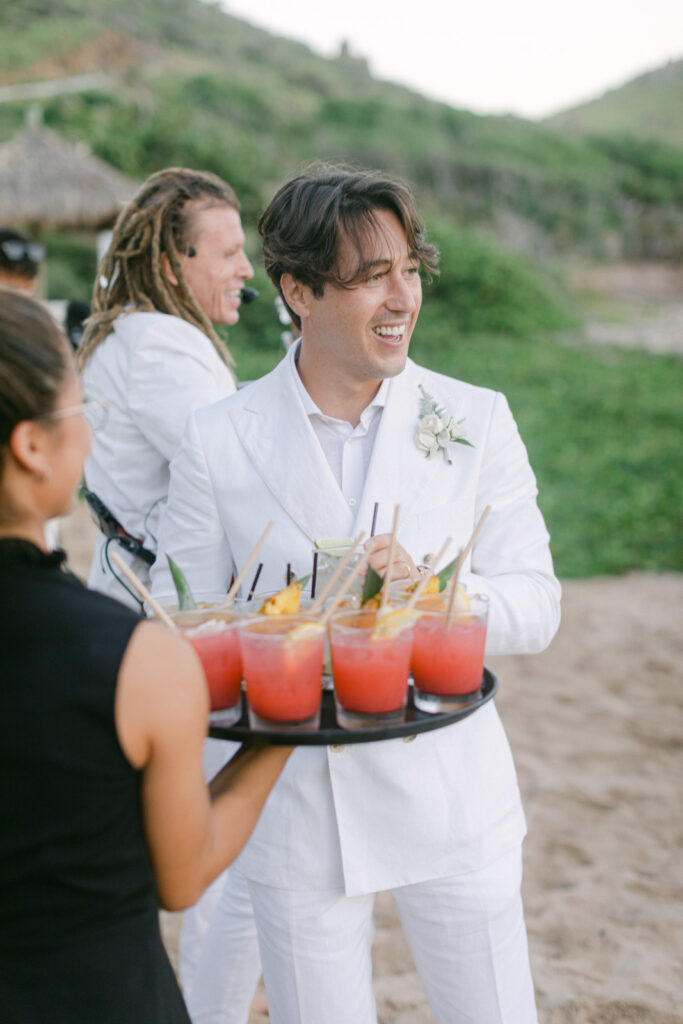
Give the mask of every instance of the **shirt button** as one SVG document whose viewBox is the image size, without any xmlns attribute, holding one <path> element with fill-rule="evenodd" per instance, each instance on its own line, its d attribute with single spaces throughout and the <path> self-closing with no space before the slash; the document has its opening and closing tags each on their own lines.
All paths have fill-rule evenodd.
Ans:
<svg viewBox="0 0 683 1024">
<path fill-rule="evenodd" d="M 331 751 L 335 752 L 340 752 L 344 750 L 346 745 L 342 744 L 331 744 L 330 747 Z"/>
<path fill-rule="evenodd" d="M 351 498 L 348 502 L 349 506 L 354 507 L 356 504 L 356 499 Z"/>
</svg>

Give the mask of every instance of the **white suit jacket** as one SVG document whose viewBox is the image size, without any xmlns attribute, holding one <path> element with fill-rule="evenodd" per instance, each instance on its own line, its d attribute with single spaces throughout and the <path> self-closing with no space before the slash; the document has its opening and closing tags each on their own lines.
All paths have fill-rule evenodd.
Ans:
<svg viewBox="0 0 683 1024">
<path fill-rule="evenodd" d="M 294 349 L 273 372 L 230 397 L 194 414 L 171 470 L 169 501 L 162 520 L 158 560 L 152 572 L 153 593 L 170 602 L 175 597 L 164 554 L 170 553 L 185 572 L 197 598 L 210 600 L 224 595 L 231 577 L 244 563 L 269 520 L 276 522 L 261 553 L 263 590 L 281 587 L 288 562 L 299 576 L 311 570 L 313 540 L 322 536 L 350 536 L 370 527 L 374 502 L 380 502 L 376 533 L 390 531 L 395 504 L 401 505 L 398 539 L 417 561 L 440 548 L 447 535 L 454 537 L 453 553 L 466 542 L 487 503 L 493 506 L 461 578 L 470 591 L 490 596 L 488 654 L 540 651 L 549 643 L 559 624 L 559 585 L 553 574 L 547 531 L 537 506 L 535 478 L 504 396 L 425 370 L 409 360 L 403 372 L 391 381 L 361 500 L 353 510 L 344 499 L 305 414 L 295 383 Z M 476 713 L 450 727 L 403 740 L 330 748 L 299 748 L 290 759 L 239 862 L 243 873 L 268 885 L 300 889 L 343 887 L 350 896 L 473 870 L 521 841 L 525 827 L 512 757 L 493 702 Z M 427 459 L 415 443 L 421 384 L 455 419 L 465 419 L 466 436 L 475 447 L 453 446 L 450 466 L 441 455 Z"/>
<path fill-rule="evenodd" d="M 107 424 L 93 435 L 92 448 L 84 466 L 88 486 L 99 496 L 129 532 L 142 538 L 147 547 L 156 550 L 160 512 L 168 494 L 169 464 L 181 442 L 189 414 L 196 409 L 215 402 L 236 390 L 233 376 L 204 333 L 181 318 L 156 312 L 131 311 L 118 316 L 109 335 L 102 341 L 86 364 L 83 375 L 84 389 L 108 398 Z M 103 536 L 99 535 L 91 566 L 89 586 L 129 603 L 126 592 L 102 563 Z M 116 546 L 117 551 L 147 584 L 149 579 L 147 565 Z"/>
</svg>

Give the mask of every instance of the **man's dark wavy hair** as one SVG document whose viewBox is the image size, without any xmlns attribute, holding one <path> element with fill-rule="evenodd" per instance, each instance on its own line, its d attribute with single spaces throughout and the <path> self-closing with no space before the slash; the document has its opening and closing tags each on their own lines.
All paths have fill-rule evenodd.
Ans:
<svg viewBox="0 0 683 1024">
<path fill-rule="evenodd" d="M 322 297 L 326 283 L 348 289 L 364 279 L 368 245 L 381 231 L 375 215 L 378 210 L 388 210 L 397 217 L 405 232 L 409 249 L 429 280 L 437 270 L 439 255 L 437 248 L 426 241 L 424 225 L 417 212 L 414 198 L 408 184 L 378 172 L 316 163 L 281 187 L 260 219 L 258 229 L 263 241 L 263 253 L 266 270 L 283 298 L 280 281 L 283 274 L 288 273 L 296 280 L 308 286 L 317 298 Z M 341 240 L 346 240 L 357 255 L 357 263 L 342 274 L 339 262 Z M 288 311 L 297 328 L 301 326 L 299 317 L 287 306 Z"/>
</svg>

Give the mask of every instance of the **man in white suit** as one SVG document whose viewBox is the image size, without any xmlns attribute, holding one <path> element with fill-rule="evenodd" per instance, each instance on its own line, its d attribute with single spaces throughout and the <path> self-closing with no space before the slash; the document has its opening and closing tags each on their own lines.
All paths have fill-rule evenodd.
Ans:
<svg viewBox="0 0 683 1024">
<path fill-rule="evenodd" d="M 377 570 L 386 567 L 389 528 L 395 505 L 401 505 L 396 576 L 416 578 L 425 553 L 439 550 L 447 535 L 463 546 L 487 504 L 490 513 L 460 577 L 470 591 L 489 595 L 488 654 L 540 651 L 549 643 L 559 624 L 559 594 L 527 455 L 504 396 L 425 370 L 408 359 L 408 345 L 421 305 L 421 273 L 433 270 L 439 254 L 428 244 L 408 188 L 377 174 L 318 167 L 288 182 L 277 194 L 259 223 L 267 268 L 303 336 L 271 374 L 194 416 L 172 467 L 170 492 L 153 582 L 157 595 L 172 597 L 164 551 L 177 558 L 199 599 L 220 598 L 271 518 L 277 522 L 262 552 L 264 590 L 281 586 L 287 562 L 298 575 L 310 571 L 312 542 L 319 536 L 350 536 L 370 527 L 373 505 L 378 501 L 380 534 L 369 541 Z M 463 721 L 412 739 L 329 748 L 299 748 L 291 758 L 238 865 L 248 882 L 256 917 L 273 1024 L 373 1024 L 376 1020 L 371 969 L 372 909 L 376 891 L 391 889 L 437 1024 L 532 1024 L 536 1018 L 520 892 L 524 820 L 512 757 L 493 702 Z M 425 393 L 454 421 L 471 446 L 452 444 L 442 435 L 427 459 L 420 401 Z M 205 973 L 220 984 L 220 962 Z M 196 1022 L 219 1020 L 208 1012 Z"/>
</svg>

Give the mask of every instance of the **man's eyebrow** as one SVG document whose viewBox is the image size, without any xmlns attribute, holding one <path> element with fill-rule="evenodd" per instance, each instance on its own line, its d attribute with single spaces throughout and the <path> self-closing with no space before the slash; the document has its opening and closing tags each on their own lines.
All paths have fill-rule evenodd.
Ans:
<svg viewBox="0 0 683 1024">
<path fill-rule="evenodd" d="M 354 275 L 354 280 L 361 280 L 368 276 L 370 276 L 379 269 L 389 269 L 394 265 L 394 261 L 389 258 L 379 258 L 375 259 L 365 259 L 360 261 L 357 266 Z M 411 263 L 418 262 L 418 258 L 417 253 L 413 251 L 406 255 L 406 261 Z"/>
<path fill-rule="evenodd" d="M 374 270 L 381 267 L 389 267 L 392 265 L 392 261 L 387 258 L 382 259 L 364 260 L 359 262 L 356 272 L 359 277 Z"/>
</svg>

